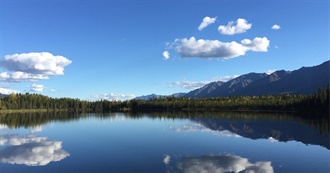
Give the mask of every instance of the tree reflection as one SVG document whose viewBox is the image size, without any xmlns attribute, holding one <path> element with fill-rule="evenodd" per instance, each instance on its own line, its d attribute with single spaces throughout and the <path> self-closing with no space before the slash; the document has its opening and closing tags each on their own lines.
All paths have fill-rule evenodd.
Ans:
<svg viewBox="0 0 330 173">
<path fill-rule="evenodd" d="M 214 118 L 240 120 L 240 119 L 251 120 L 255 119 L 272 120 L 281 120 L 285 121 L 290 120 L 309 125 L 309 126 L 316 127 L 322 133 L 328 134 L 330 130 L 329 126 L 329 122 L 327 118 L 323 115 L 315 114 L 306 114 L 286 113 L 270 112 L 266 113 L 262 112 L 153 112 L 131 113 L 83 113 L 53 112 L 41 112 L 37 113 L 6 113 L 0 114 L 0 126 L 1 128 L 4 124 L 10 128 L 17 128 L 24 127 L 26 128 L 40 126 L 40 125 L 55 121 L 65 122 L 66 121 L 71 121 L 89 117 L 98 117 L 101 119 L 107 119 L 116 117 L 120 116 L 128 118 L 140 118 L 144 117 L 157 118 L 166 118 L 170 119 L 183 118 Z"/>
</svg>

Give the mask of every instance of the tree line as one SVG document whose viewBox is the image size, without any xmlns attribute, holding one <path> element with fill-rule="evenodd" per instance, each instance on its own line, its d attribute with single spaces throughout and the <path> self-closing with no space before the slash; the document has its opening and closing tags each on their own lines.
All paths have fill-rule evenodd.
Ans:
<svg viewBox="0 0 330 173">
<path fill-rule="evenodd" d="M 53 98 L 38 94 L 25 93 L 11 94 L 8 96 L 0 99 L 0 110 L 40 110 L 55 111 L 88 112 L 134 111 L 146 111 L 150 110 L 167 111 L 194 111 L 239 110 L 255 110 L 300 111 L 308 110 L 309 111 L 329 112 L 329 106 L 330 84 L 325 88 L 319 88 L 317 92 L 313 94 L 305 95 L 292 94 L 274 95 L 250 96 L 217 97 L 213 98 L 190 98 L 182 97 L 178 98 L 173 96 L 169 97 L 155 98 L 147 100 L 139 100 L 135 99 L 124 101 L 112 101 L 106 100 L 90 101 L 68 98 Z"/>
</svg>

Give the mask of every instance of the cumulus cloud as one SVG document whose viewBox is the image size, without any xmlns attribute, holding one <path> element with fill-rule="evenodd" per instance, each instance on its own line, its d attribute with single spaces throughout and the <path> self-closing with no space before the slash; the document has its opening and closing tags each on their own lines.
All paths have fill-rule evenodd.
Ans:
<svg viewBox="0 0 330 173">
<path fill-rule="evenodd" d="M 0 80 L 12 81 L 17 82 L 25 80 L 32 81 L 36 81 L 42 79 L 47 79 L 51 76 L 62 75 L 64 74 L 64 67 L 72 63 L 72 61 L 62 56 L 55 56 L 50 53 L 46 52 L 33 52 L 29 53 L 26 53 L 9 55 L 5 55 L 3 59 L 0 62 L 0 67 L 6 69 L 12 73 L 4 72 L 0 74 Z"/>
<path fill-rule="evenodd" d="M 9 55 L 5 55 L 3 59 L 0 62 L 1 67 L 5 68 L 10 71 L 19 71 L 34 74 L 42 74 L 47 76 L 56 75 L 63 75 L 64 73 L 64 67 L 70 64 L 71 64 L 72 61 L 62 56 L 55 56 L 50 53 L 46 52 L 34 52 L 30 53 L 26 53 Z"/>
<path fill-rule="evenodd" d="M 192 37 L 188 39 L 186 38 L 179 40 L 176 41 L 178 45 L 175 48 L 178 53 L 183 57 L 192 57 L 213 58 L 231 58 L 240 56 L 245 54 L 245 53 L 248 49 L 248 48 L 234 41 L 230 42 L 222 42 L 218 40 L 205 40 L 201 39 L 197 40 L 196 39 L 195 37 Z"/>
<path fill-rule="evenodd" d="M 42 92 L 44 90 L 44 86 L 40 84 L 32 84 L 31 87 L 31 91 L 38 92 Z"/>
<path fill-rule="evenodd" d="M 29 81 L 35 81 L 43 79 L 48 79 L 48 76 L 44 76 L 39 74 L 36 74 L 36 75 L 23 72 L 22 72 L 18 71 L 20 72 L 15 72 L 11 73 L 5 72 L 0 73 L 0 81 L 14 82 Z"/>
<path fill-rule="evenodd" d="M 231 35 L 243 33 L 250 29 L 251 29 L 252 25 L 253 24 L 249 23 L 248 22 L 246 19 L 240 18 L 236 21 L 236 25 L 234 25 L 235 22 L 233 21 L 228 22 L 228 24 L 226 25 L 221 25 L 218 27 L 218 31 L 222 34 L 227 35 Z"/>
<path fill-rule="evenodd" d="M 252 40 L 246 39 L 242 40 L 240 44 L 234 41 L 230 42 L 222 42 L 218 40 L 206 40 L 202 39 L 196 40 L 195 36 L 190 38 L 176 39 L 174 42 L 175 46 L 175 50 L 183 57 L 190 57 L 213 58 L 222 58 L 227 59 L 236 57 L 244 55 L 248 51 L 260 52 L 264 52 L 268 51 L 270 41 L 265 37 L 261 38 L 257 37 Z"/>
<path fill-rule="evenodd" d="M 0 88 L 0 93 L 3 94 L 8 95 L 13 93 L 16 94 L 14 93 L 19 93 L 19 91 L 10 89 L 2 88 Z"/>
<path fill-rule="evenodd" d="M 272 26 L 271 29 L 275 30 L 279 30 L 281 27 L 278 25 L 276 24 Z"/>
<path fill-rule="evenodd" d="M 189 157 L 184 157 L 177 165 L 178 169 L 183 171 L 184 172 L 194 173 L 205 172 L 221 173 L 228 172 L 242 172 L 269 173 L 273 173 L 274 171 L 272 165 L 271 167 L 271 162 L 261 162 L 251 163 L 248 159 L 233 155 L 228 155 L 226 156 L 211 156 Z"/>
<path fill-rule="evenodd" d="M 165 60 L 168 60 L 170 57 L 170 53 L 168 51 L 164 51 L 162 54 Z"/>
<path fill-rule="evenodd" d="M 92 96 L 92 100 L 114 100 L 119 101 L 128 100 L 132 99 L 136 97 L 134 94 L 119 94 L 112 93 L 108 94 L 100 94 L 94 95 Z"/>
<path fill-rule="evenodd" d="M 198 28 L 198 30 L 202 31 L 200 30 L 202 30 L 211 24 L 212 24 L 216 21 L 216 17 L 213 18 L 206 16 L 201 23 Z"/>
<path fill-rule="evenodd" d="M 269 45 L 270 41 L 265 37 L 261 38 L 259 37 L 254 38 L 253 40 L 245 39 L 241 41 L 242 45 L 255 52 L 267 52 L 268 50 Z"/>
<path fill-rule="evenodd" d="M 1 154 L 0 156 L 0 160 L 2 163 L 17 164 L 23 164 L 29 166 L 43 166 L 48 164 L 51 162 L 59 161 L 69 156 L 69 153 L 68 153 L 62 149 L 62 142 L 58 141 L 50 141 L 45 137 L 38 137 L 30 135 L 31 136 L 17 136 L 14 135 L 10 136 L 5 136 L 1 139 L 5 142 L 1 142 L 6 146 L 0 150 Z"/>
</svg>

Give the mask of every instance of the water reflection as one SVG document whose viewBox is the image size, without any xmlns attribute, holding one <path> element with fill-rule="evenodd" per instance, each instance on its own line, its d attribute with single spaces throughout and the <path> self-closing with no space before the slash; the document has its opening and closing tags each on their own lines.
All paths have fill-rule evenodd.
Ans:
<svg viewBox="0 0 330 173">
<path fill-rule="evenodd" d="M 309 121 L 286 115 L 270 114 L 218 113 L 212 114 L 201 112 L 196 114 L 186 113 L 179 114 L 163 113 L 131 114 L 117 113 L 95 114 L 71 114 L 67 113 L 39 114 L 14 114 L 0 115 L 0 126 L 4 135 L 0 138 L 0 172 L 41 172 L 45 173 L 64 172 L 126 172 L 193 172 L 278 172 L 328 172 L 329 149 L 314 145 L 321 145 L 324 140 L 329 133 L 320 133 L 320 129 L 313 125 L 308 124 Z M 311 146 L 305 146 L 300 143 L 292 142 L 269 142 L 265 140 L 250 140 L 261 138 L 276 141 L 295 140 L 315 144 Z M 60 141 L 54 141 L 48 139 L 60 139 Z M 307 139 L 301 138 L 303 134 Z M 66 145 L 62 148 L 62 142 Z"/>
<path fill-rule="evenodd" d="M 192 132 L 202 132 L 211 133 L 217 135 L 229 137 L 241 137 L 241 136 L 237 134 L 227 130 L 213 130 L 202 124 L 197 122 L 198 123 L 193 123 L 182 125 L 184 126 L 176 127 L 172 126 L 169 128 L 177 132 L 181 132 L 185 133 Z"/>
<path fill-rule="evenodd" d="M 51 141 L 46 138 L 48 137 L 39 137 L 32 135 L 23 136 L 19 135 L 5 135 L 0 138 L 0 146 L 1 144 L 0 151 L 1 155 L 0 156 L 0 160 L 2 163 L 17 164 L 21 164 L 29 166 L 43 166 L 48 164 L 51 162 L 55 162 L 60 161 L 65 158 L 69 156 L 69 153 L 63 150 L 61 141 Z"/>
<path fill-rule="evenodd" d="M 241 136 L 252 139 L 268 139 L 271 141 L 280 141 L 284 142 L 291 141 L 296 141 L 301 142 L 307 145 L 311 144 L 315 145 L 319 145 L 324 147 L 330 150 L 329 139 L 329 133 L 320 133 L 318 129 L 307 126 L 299 122 L 287 120 L 287 121 L 272 119 L 246 119 L 210 118 L 193 118 L 192 120 L 198 124 L 202 125 L 206 128 L 216 132 L 220 134 L 235 136 Z"/>
<path fill-rule="evenodd" d="M 32 127 L 30 129 L 31 134 L 32 133 L 41 132 L 43 129 L 44 128 L 40 125 Z"/>
<path fill-rule="evenodd" d="M 164 156 L 163 162 L 165 165 L 169 165 L 170 161 L 170 155 L 166 154 Z"/>
<path fill-rule="evenodd" d="M 273 173 L 274 171 L 273 166 L 272 168 L 271 162 L 267 161 L 261 161 L 253 163 L 246 158 L 234 155 L 205 155 L 207 156 L 188 157 L 184 157 L 173 167 L 168 166 L 168 172 L 172 172 L 195 173 L 208 172 L 217 173 L 221 173 L 232 172 L 239 173 L 237 172 L 248 173 L 252 173 L 250 172 L 259 173 Z M 170 156 L 166 155 L 165 159 Z"/>
<path fill-rule="evenodd" d="M 269 139 L 273 141 L 288 141 L 293 140 L 308 144 L 319 145 L 330 149 L 329 140 L 329 122 L 327 116 L 314 114 L 306 114 L 272 113 L 240 112 L 181 112 L 177 113 L 161 112 L 137 113 L 132 114 L 116 113 L 93 114 L 91 113 L 79 114 L 63 112 L 50 112 L 46 113 L 36 113 L 14 114 L 0 114 L 0 129 L 6 126 L 10 128 L 19 128 L 21 127 L 30 128 L 32 133 L 43 130 L 41 125 L 55 121 L 71 121 L 91 117 L 95 117 L 107 120 L 114 121 L 125 118 L 134 118 L 138 119 L 146 116 L 155 119 L 164 119 L 162 118 L 173 119 L 179 118 L 190 119 L 198 124 L 193 127 L 186 127 L 174 130 L 183 130 L 187 131 L 196 129 L 214 131 L 225 136 L 241 136 L 253 139 Z"/>
</svg>

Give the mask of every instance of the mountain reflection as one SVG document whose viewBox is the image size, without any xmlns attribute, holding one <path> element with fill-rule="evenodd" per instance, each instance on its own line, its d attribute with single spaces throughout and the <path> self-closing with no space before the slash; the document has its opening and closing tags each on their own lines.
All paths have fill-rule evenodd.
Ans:
<svg viewBox="0 0 330 173">
<path fill-rule="evenodd" d="M 223 155 L 217 156 L 212 155 L 210 156 L 187 157 L 184 157 L 178 162 L 174 168 L 167 166 L 169 172 L 197 173 L 203 172 L 222 173 L 231 172 L 240 173 L 248 173 L 252 172 L 259 173 L 273 173 L 274 171 L 270 161 L 262 161 L 254 163 L 251 163 L 247 158 L 243 158 L 239 156 L 231 155 Z"/>
<path fill-rule="evenodd" d="M 44 137 L 39 137 L 32 135 L 25 136 L 13 135 L 8 135 L 0 137 L 0 160 L 2 163 L 15 164 L 21 164 L 29 166 L 43 166 L 48 164 L 51 162 L 61 161 L 63 159 L 69 156 L 69 153 L 63 150 L 61 141 L 51 141 Z"/>
<path fill-rule="evenodd" d="M 236 135 L 252 139 L 271 139 L 271 140 L 287 142 L 288 141 L 298 141 L 307 144 L 319 145 L 330 149 L 329 142 L 329 133 L 320 133 L 319 130 L 295 121 L 287 121 L 272 119 L 245 119 L 207 118 L 193 118 L 192 120 L 198 124 L 203 125 L 204 127 L 220 134 L 224 132 L 229 132 Z"/>
</svg>

